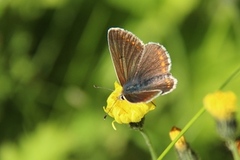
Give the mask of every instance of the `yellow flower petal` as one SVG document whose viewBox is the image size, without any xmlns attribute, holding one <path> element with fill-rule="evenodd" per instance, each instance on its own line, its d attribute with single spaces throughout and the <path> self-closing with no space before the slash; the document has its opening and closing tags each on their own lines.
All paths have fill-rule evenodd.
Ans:
<svg viewBox="0 0 240 160">
<path fill-rule="evenodd" d="M 155 105 L 152 103 L 131 103 L 126 100 L 122 100 L 118 97 L 121 95 L 123 88 L 116 82 L 113 84 L 115 85 L 115 89 L 110 95 L 107 100 L 107 107 L 103 107 L 104 111 L 110 116 L 114 118 L 117 123 L 121 124 L 123 123 L 128 124 L 132 122 L 139 122 L 145 115 L 145 114 L 154 109 L 155 109 Z"/>
<path fill-rule="evenodd" d="M 236 95 L 232 92 L 227 92 L 217 91 L 217 92 L 210 94 L 206 95 L 203 101 L 204 105 L 204 106 L 209 113 L 214 117 L 220 120 L 229 119 L 233 116 L 237 109 L 236 104 L 237 99 Z"/>
</svg>

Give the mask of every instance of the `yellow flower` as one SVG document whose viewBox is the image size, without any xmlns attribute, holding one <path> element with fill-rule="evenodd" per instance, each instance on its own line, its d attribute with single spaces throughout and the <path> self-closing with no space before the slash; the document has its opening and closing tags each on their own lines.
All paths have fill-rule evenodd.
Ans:
<svg viewBox="0 0 240 160">
<path fill-rule="evenodd" d="M 175 147 L 176 149 L 181 151 L 186 150 L 187 146 L 186 140 L 185 140 L 184 136 L 181 136 L 177 142 L 175 143 Z M 175 127 L 173 127 L 169 133 L 170 137 L 170 138 L 172 141 L 178 136 L 181 131 L 179 128 Z"/>
<path fill-rule="evenodd" d="M 209 113 L 215 118 L 216 122 L 217 132 L 223 139 L 228 140 L 234 140 L 236 136 L 236 128 L 237 124 L 236 120 L 235 115 L 237 109 L 236 104 L 237 99 L 236 95 L 232 92 L 228 91 L 230 92 L 217 91 L 217 92 L 206 95 L 203 101 L 204 105 L 204 106 Z"/>
<path fill-rule="evenodd" d="M 185 136 L 181 136 L 177 141 L 175 144 L 175 148 L 178 155 L 178 159 L 183 160 L 194 160 L 199 159 L 196 154 L 192 149 L 188 143 L 186 141 L 184 137 Z M 182 130 L 176 127 L 173 127 L 169 133 L 170 137 L 170 138 L 172 141 L 175 140 L 175 139 L 180 133 L 181 131 Z"/>
<path fill-rule="evenodd" d="M 122 100 L 118 97 L 121 95 L 123 88 L 116 82 L 113 84 L 115 85 L 115 89 L 110 95 L 107 100 L 107 107 L 103 107 L 104 110 L 107 114 L 115 119 L 114 121 L 120 124 L 125 123 L 123 124 L 128 124 L 132 122 L 140 122 L 141 120 L 145 115 L 147 113 L 150 111 L 155 109 L 155 105 L 152 102 L 148 103 L 130 103 L 130 102 L 126 100 Z M 115 130 L 114 124 L 113 127 Z"/>
<path fill-rule="evenodd" d="M 209 113 L 214 117 L 217 119 L 222 120 L 231 119 L 237 109 L 236 104 L 237 99 L 235 94 L 232 92 L 227 92 L 217 91 L 217 92 L 210 94 L 206 95 L 203 101 L 204 105 L 204 106 Z"/>
</svg>

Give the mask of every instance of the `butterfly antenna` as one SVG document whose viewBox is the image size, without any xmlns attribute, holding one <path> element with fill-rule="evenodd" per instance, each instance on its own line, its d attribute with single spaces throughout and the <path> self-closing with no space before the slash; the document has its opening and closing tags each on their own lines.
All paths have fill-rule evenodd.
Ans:
<svg viewBox="0 0 240 160">
<path fill-rule="evenodd" d="M 103 89 L 111 91 L 113 91 L 113 90 L 108 88 L 95 85 L 93 85 L 93 87 L 99 89 Z"/>
</svg>

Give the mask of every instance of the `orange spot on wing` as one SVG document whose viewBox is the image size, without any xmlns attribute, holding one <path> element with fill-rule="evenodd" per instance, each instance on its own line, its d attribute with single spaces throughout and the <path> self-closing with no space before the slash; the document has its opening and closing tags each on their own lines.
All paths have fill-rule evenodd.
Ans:
<svg viewBox="0 0 240 160">
<path fill-rule="evenodd" d="M 162 67 L 165 67 L 166 65 L 165 61 L 164 63 L 163 61 L 161 64 Z"/>
<path fill-rule="evenodd" d="M 162 56 L 160 56 L 159 59 L 162 60 L 165 58 Z"/>
</svg>

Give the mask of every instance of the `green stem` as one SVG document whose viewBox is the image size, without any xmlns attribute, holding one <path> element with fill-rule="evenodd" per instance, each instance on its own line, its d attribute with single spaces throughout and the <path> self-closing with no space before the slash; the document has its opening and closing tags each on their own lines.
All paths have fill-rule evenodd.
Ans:
<svg viewBox="0 0 240 160">
<path fill-rule="evenodd" d="M 190 127 L 191 126 L 192 126 L 195 121 L 205 112 L 205 108 L 203 106 L 197 113 L 186 125 L 179 134 L 168 146 L 162 153 L 158 158 L 157 160 L 162 160 L 163 158 L 169 151 L 174 145 L 178 140 Z"/>
<path fill-rule="evenodd" d="M 152 160 L 156 160 L 157 158 L 156 154 L 153 148 L 149 138 L 147 134 L 142 130 L 144 129 L 139 129 L 139 130 L 143 137 L 149 149 L 152 159 Z"/>
<path fill-rule="evenodd" d="M 229 149 L 232 153 L 233 157 L 234 160 L 240 160 L 239 153 L 238 155 L 238 150 L 236 144 L 234 140 L 228 140 L 227 143 Z"/>
<path fill-rule="evenodd" d="M 234 78 L 240 71 L 240 66 L 229 78 L 225 81 L 219 89 L 221 90 Z"/>
</svg>

